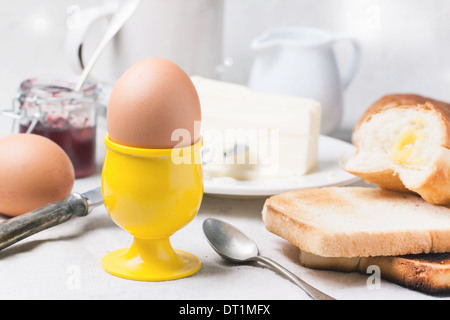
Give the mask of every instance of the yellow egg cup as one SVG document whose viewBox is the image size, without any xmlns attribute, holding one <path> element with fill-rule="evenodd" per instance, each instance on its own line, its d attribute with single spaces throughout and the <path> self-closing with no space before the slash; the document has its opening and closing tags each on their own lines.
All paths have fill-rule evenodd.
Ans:
<svg viewBox="0 0 450 320">
<path fill-rule="evenodd" d="M 131 280 L 144 281 L 166 281 L 189 277 L 201 269 L 202 263 L 197 257 L 189 253 L 171 248 L 170 237 L 194 219 L 200 207 L 203 197 L 203 175 L 200 157 L 202 142 L 186 148 L 164 150 L 132 148 L 114 143 L 107 134 L 105 142 L 107 148 L 102 177 L 102 187 L 105 206 L 112 220 L 135 238 L 132 247 L 111 252 L 102 259 L 102 267 L 112 275 Z"/>
</svg>

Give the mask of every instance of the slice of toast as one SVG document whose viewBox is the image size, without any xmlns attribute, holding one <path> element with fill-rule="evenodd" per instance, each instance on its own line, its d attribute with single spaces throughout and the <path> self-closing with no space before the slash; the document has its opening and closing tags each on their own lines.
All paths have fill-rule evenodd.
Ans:
<svg viewBox="0 0 450 320">
<path fill-rule="evenodd" d="M 304 251 L 301 251 L 299 256 L 301 265 L 308 268 L 322 270 L 326 270 L 346 272 L 359 272 L 363 274 L 371 274 L 373 270 L 369 268 L 374 266 L 379 267 L 381 278 L 413 290 L 431 294 L 450 294 L 450 253 L 413 255 L 393 257 L 344 258 L 327 258 L 314 255 Z"/>
<path fill-rule="evenodd" d="M 353 187 L 330 187 L 332 188 L 310 189 L 291 192 L 269 198 L 265 204 L 263 212 L 263 219 L 268 230 L 281 237 L 303 250 L 322 257 L 353 258 L 360 257 L 397 256 L 413 254 L 450 252 L 450 208 L 431 204 L 414 195 L 378 189 Z"/>
<path fill-rule="evenodd" d="M 389 190 L 414 193 L 418 194 L 430 203 L 442 205 L 450 205 L 450 140 L 450 104 L 425 97 L 408 94 L 385 96 L 376 102 L 369 108 L 355 127 L 353 134 L 353 142 L 357 149 L 356 154 L 343 164 L 344 169 L 368 182 Z"/>
<path fill-rule="evenodd" d="M 415 195 L 378 189 L 353 187 L 330 187 L 332 188 L 311 189 L 291 192 L 269 198 L 264 206 L 263 219 L 267 229 L 301 249 L 300 262 L 304 267 L 326 270 L 367 273 L 369 266 L 376 266 L 380 268 L 382 278 L 415 290 L 435 294 L 449 294 L 450 285 L 450 208 L 434 205 Z"/>
</svg>

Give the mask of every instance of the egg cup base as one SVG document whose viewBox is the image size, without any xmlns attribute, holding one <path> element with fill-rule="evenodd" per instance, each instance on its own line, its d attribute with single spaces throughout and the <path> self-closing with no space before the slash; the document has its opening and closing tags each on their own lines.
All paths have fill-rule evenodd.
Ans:
<svg viewBox="0 0 450 320">
<path fill-rule="evenodd" d="M 191 276 L 198 272 L 202 266 L 202 261 L 193 254 L 180 250 L 174 250 L 170 245 L 168 239 L 162 240 L 164 244 L 161 246 L 160 241 L 144 240 L 145 244 L 144 251 L 141 243 L 144 241 L 135 239 L 135 241 L 131 248 L 127 248 L 114 251 L 106 255 L 102 260 L 102 265 L 105 271 L 114 276 L 125 279 L 130 280 L 148 282 L 159 282 L 177 280 Z M 154 250 L 148 249 L 153 246 Z"/>
</svg>

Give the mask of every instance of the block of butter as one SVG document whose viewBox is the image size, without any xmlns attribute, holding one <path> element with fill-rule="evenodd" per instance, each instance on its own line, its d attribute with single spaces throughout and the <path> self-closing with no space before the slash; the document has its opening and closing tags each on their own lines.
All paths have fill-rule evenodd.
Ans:
<svg viewBox="0 0 450 320">
<path fill-rule="evenodd" d="M 215 150 L 219 156 L 212 156 L 205 166 L 205 172 L 211 176 L 222 177 L 228 177 L 240 180 L 247 180 L 262 176 L 279 178 L 286 177 L 304 176 L 316 168 L 318 163 L 318 147 L 320 134 L 321 114 L 321 106 L 319 102 L 309 99 L 257 92 L 249 89 L 245 86 L 203 78 L 195 75 L 192 79 L 197 89 L 201 101 L 203 114 L 202 131 L 206 150 Z M 233 156 L 223 157 L 230 154 L 229 150 L 234 150 Z"/>
</svg>

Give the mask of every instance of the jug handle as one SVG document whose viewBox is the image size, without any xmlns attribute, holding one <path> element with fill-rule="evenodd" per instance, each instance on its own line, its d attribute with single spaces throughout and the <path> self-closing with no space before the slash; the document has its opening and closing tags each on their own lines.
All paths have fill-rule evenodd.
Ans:
<svg viewBox="0 0 450 320">
<path fill-rule="evenodd" d="M 108 1 L 107 3 L 85 9 L 74 8 L 66 12 L 70 15 L 67 21 L 67 30 L 65 42 L 65 55 L 74 71 L 80 72 L 84 69 L 83 54 L 82 55 L 83 44 L 90 28 L 94 23 L 100 19 L 111 16 L 117 11 L 119 5 L 119 1 Z"/>
<path fill-rule="evenodd" d="M 334 35 L 334 43 L 349 41 L 352 46 L 353 50 L 353 57 L 347 71 L 343 74 L 342 79 L 344 90 L 347 89 L 353 80 L 359 66 L 361 59 L 361 50 L 360 45 L 357 40 L 350 36 L 350 35 L 338 33 Z"/>
</svg>

